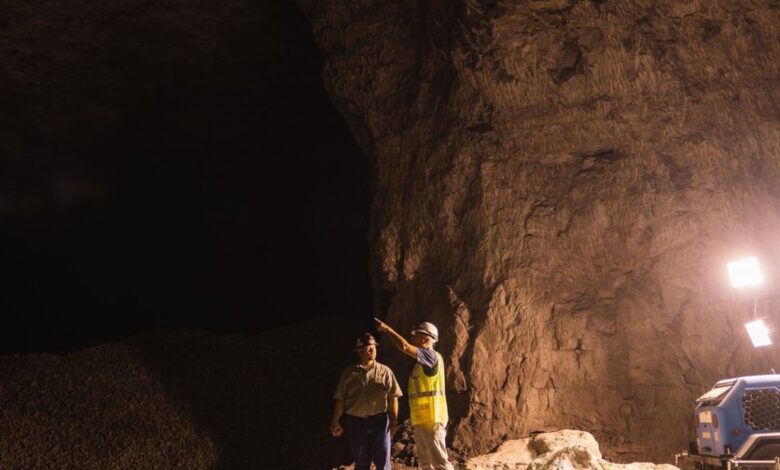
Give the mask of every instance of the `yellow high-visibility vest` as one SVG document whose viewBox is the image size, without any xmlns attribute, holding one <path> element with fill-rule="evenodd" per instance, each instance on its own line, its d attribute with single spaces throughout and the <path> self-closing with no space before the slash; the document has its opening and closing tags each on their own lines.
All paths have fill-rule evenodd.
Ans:
<svg viewBox="0 0 780 470">
<path fill-rule="evenodd" d="M 448 419 L 448 414 L 445 390 L 445 379 L 443 358 L 439 353 L 435 352 L 438 362 L 435 376 L 430 377 L 426 375 L 421 364 L 417 363 L 414 367 L 410 376 L 408 386 L 408 393 L 412 425 L 432 425 L 436 423 L 446 423 Z"/>
</svg>

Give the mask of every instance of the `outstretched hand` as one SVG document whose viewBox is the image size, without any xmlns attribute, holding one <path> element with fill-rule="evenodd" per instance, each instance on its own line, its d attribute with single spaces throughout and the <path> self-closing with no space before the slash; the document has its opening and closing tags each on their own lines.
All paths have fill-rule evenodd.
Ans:
<svg viewBox="0 0 780 470">
<path fill-rule="evenodd" d="M 374 320 L 376 324 L 376 327 L 378 331 L 383 333 L 389 330 L 389 326 L 374 316 Z"/>
</svg>

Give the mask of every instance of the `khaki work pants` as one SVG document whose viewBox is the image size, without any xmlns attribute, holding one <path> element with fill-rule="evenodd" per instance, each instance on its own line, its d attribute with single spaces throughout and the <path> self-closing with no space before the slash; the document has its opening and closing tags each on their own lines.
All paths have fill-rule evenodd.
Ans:
<svg viewBox="0 0 780 470">
<path fill-rule="evenodd" d="M 418 425 L 414 426 L 414 436 L 419 464 L 420 469 L 427 470 L 455 470 L 449 461 L 445 442 L 446 436 L 446 423 L 437 423 L 432 426 Z"/>
</svg>

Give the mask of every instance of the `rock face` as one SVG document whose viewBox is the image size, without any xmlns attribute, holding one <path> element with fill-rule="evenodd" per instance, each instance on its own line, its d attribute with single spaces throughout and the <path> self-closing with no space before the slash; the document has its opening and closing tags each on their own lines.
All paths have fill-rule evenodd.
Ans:
<svg viewBox="0 0 780 470">
<path fill-rule="evenodd" d="M 447 362 L 452 446 L 468 453 L 485 453 L 504 440 L 538 429 L 570 427 L 592 431 L 610 458 L 667 461 L 691 439 L 693 399 L 721 377 L 766 371 L 778 357 L 774 350 L 754 353 L 741 325 L 750 316 L 751 298 L 730 289 L 724 263 L 742 254 L 757 253 L 768 272 L 778 263 L 780 143 L 780 44 L 777 40 L 780 8 L 776 1 L 585 1 L 559 0 L 515 2 L 496 0 L 369 1 L 297 0 L 311 22 L 323 54 L 326 85 L 374 167 L 372 231 L 374 282 L 378 305 L 390 323 L 405 331 L 422 318 L 437 323 L 443 335 L 439 347 Z M 775 292 L 770 280 L 764 292 Z"/>
</svg>

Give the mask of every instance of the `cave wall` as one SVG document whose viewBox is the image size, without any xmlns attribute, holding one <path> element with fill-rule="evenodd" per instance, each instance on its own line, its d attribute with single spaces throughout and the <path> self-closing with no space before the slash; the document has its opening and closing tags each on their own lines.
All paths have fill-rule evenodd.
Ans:
<svg viewBox="0 0 780 470">
<path fill-rule="evenodd" d="M 722 377 L 767 371 L 778 359 L 774 350 L 753 351 L 741 325 L 751 311 L 751 294 L 730 289 L 724 263 L 743 254 L 758 254 L 768 274 L 767 288 L 754 294 L 774 294 L 772 267 L 778 263 L 780 141 L 779 2 L 775 1 L 442 1 L 359 1 L 297 0 L 311 22 L 323 56 L 325 85 L 374 165 L 371 238 L 373 279 L 379 311 L 404 332 L 421 319 L 434 321 L 443 333 L 439 348 L 447 361 L 452 446 L 470 454 L 492 450 L 503 438 L 522 436 L 535 429 L 572 427 L 594 432 L 608 458 L 669 460 L 691 440 L 693 399 Z"/>
</svg>

